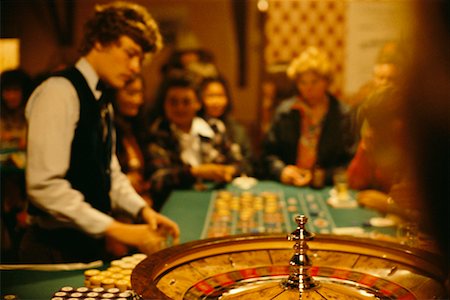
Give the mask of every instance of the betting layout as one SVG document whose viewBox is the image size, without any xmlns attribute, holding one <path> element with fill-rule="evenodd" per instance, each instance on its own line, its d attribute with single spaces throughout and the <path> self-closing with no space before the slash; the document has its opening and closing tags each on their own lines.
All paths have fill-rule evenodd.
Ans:
<svg viewBox="0 0 450 300">
<path fill-rule="evenodd" d="M 328 233 L 381 238 L 388 239 L 395 234 L 395 228 L 374 228 L 367 224 L 371 218 L 378 216 L 376 212 L 357 207 L 344 207 L 338 208 L 330 206 L 327 202 L 330 196 L 330 190 L 297 189 L 293 190 L 287 189 L 277 189 L 265 190 L 257 189 L 247 190 L 234 189 L 230 190 L 221 190 L 212 192 L 207 214 L 202 233 L 201 238 L 208 238 L 250 233 L 288 233 L 296 226 L 294 220 L 299 213 L 305 215 L 311 220 L 307 225 L 308 230 L 317 233 Z"/>
<path fill-rule="evenodd" d="M 262 191 L 257 191 L 221 190 L 212 193 L 210 204 L 205 222 L 202 238 L 218 237 L 248 233 L 285 233 L 291 231 L 295 225 L 293 220 L 298 213 L 303 213 L 311 218 L 312 222 L 309 226 L 312 231 L 323 233 L 327 233 L 332 232 L 336 225 L 325 203 L 319 194 L 299 192 L 297 196 L 286 198 L 282 190 Z"/>
<path fill-rule="evenodd" d="M 285 207 L 285 203 L 283 195 L 281 191 L 276 192 L 272 191 L 254 192 L 242 191 L 244 192 L 223 190 L 212 193 L 210 204 L 205 222 L 204 230 L 202 234 L 202 238 L 219 237 L 238 234 L 251 233 L 276 233 L 287 232 L 292 228 Z"/>
</svg>

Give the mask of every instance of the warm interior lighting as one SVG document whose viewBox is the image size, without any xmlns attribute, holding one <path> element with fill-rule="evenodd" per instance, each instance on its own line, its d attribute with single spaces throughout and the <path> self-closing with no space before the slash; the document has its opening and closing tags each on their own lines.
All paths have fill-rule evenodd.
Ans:
<svg viewBox="0 0 450 300">
<path fill-rule="evenodd" d="M 260 12 L 266 12 L 268 9 L 269 5 L 268 0 L 259 0 L 257 4 L 257 7 Z"/>
<path fill-rule="evenodd" d="M 18 68 L 20 64 L 20 39 L 8 38 L 6 39 L 0 39 L 0 73 L 6 70 Z"/>
</svg>

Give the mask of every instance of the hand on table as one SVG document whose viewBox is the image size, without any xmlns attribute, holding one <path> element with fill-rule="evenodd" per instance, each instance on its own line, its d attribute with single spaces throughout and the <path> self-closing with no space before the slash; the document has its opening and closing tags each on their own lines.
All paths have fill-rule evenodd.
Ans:
<svg viewBox="0 0 450 300">
<path fill-rule="evenodd" d="M 362 191 L 357 194 L 357 200 L 360 205 L 373 209 L 374 209 L 383 213 L 387 213 L 389 203 L 388 202 L 389 195 L 385 193 L 375 190 L 364 190 L 366 191 Z"/>
<path fill-rule="evenodd" d="M 113 239 L 130 246 L 136 247 L 145 254 L 149 254 L 162 249 L 167 246 L 167 240 L 170 235 L 173 239 L 173 244 L 177 244 L 179 239 L 179 229 L 177 224 L 171 220 L 148 207 L 142 209 L 142 217 L 148 224 L 129 224 L 113 221 L 106 231 L 106 236 Z"/>
<path fill-rule="evenodd" d="M 310 183 L 312 176 L 311 172 L 310 170 L 298 168 L 297 166 L 292 165 L 288 165 L 283 169 L 281 174 L 280 181 L 285 184 L 299 186 L 304 186 Z"/>
<path fill-rule="evenodd" d="M 180 231 L 178 226 L 175 222 L 163 215 L 158 213 L 149 207 L 147 206 L 142 209 L 141 215 L 144 221 L 149 224 L 151 228 L 166 236 L 171 235 L 173 239 L 173 244 L 178 244 L 179 240 Z"/>
<path fill-rule="evenodd" d="M 210 180 L 217 182 L 230 182 L 233 178 L 237 171 L 235 167 L 230 165 L 212 164 L 202 164 L 191 168 L 191 172 L 194 177 L 203 179 Z"/>
</svg>

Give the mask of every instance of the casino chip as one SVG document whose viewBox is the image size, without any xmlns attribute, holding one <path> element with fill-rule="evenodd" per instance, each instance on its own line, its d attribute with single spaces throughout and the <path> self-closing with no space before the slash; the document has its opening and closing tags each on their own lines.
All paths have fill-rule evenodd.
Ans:
<svg viewBox="0 0 450 300">
<path fill-rule="evenodd" d="M 54 293 L 51 300 L 74 300 L 109 299 L 132 300 L 139 300 L 140 298 L 134 291 L 130 290 L 120 291 L 120 289 L 116 288 L 105 289 L 101 288 L 88 288 L 84 287 L 74 288 L 69 286 L 65 286 L 67 287 L 60 288 L 60 290 Z M 72 293 L 69 291 L 78 291 Z"/>
<path fill-rule="evenodd" d="M 256 178 L 252 177 L 244 176 L 243 176 L 235 178 L 232 182 L 232 184 L 241 189 L 242 189 L 246 190 L 251 188 L 256 185 L 258 181 Z"/>
<path fill-rule="evenodd" d="M 329 223 L 326 219 L 320 218 L 318 218 L 314 220 L 313 223 L 316 227 L 320 229 L 321 228 L 323 228 L 328 227 Z"/>
<path fill-rule="evenodd" d="M 145 259 L 147 255 L 141 253 L 137 253 L 123 258 L 119 260 L 115 260 L 110 263 L 110 267 L 106 270 L 102 271 L 97 269 L 89 269 L 84 272 L 84 285 L 86 286 L 76 288 L 69 286 L 60 287 L 59 291 L 55 292 L 50 300 L 97 300 L 101 299 L 130 300 L 137 300 L 141 298 L 131 289 L 130 277 L 135 266 Z"/>
</svg>

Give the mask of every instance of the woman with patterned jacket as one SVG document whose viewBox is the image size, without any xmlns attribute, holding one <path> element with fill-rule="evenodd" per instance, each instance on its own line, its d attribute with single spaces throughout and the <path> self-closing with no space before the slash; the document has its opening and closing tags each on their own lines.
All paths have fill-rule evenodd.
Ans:
<svg viewBox="0 0 450 300">
<path fill-rule="evenodd" d="M 161 116 L 155 120 L 150 127 L 144 150 L 144 154 L 146 162 L 146 176 L 150 179 L 152 196 L 155 202 L 155 208 L 159 209 L 165 199 L 174 188 L 203 188 L 202 180 L 220 183 L 230 182 L 234 176 L 240 174 L 242 157 L 239 145 L 232 143 L 227 136 L 224 124 L 219 119 L 212 119 L 209 123 L 197 116 L 201 104 L 197 96 L 195 86 L 187 76 L 179 76 L 175 78 L 168 78 L 162 85 L 156 108 Z"/>
</svg>

